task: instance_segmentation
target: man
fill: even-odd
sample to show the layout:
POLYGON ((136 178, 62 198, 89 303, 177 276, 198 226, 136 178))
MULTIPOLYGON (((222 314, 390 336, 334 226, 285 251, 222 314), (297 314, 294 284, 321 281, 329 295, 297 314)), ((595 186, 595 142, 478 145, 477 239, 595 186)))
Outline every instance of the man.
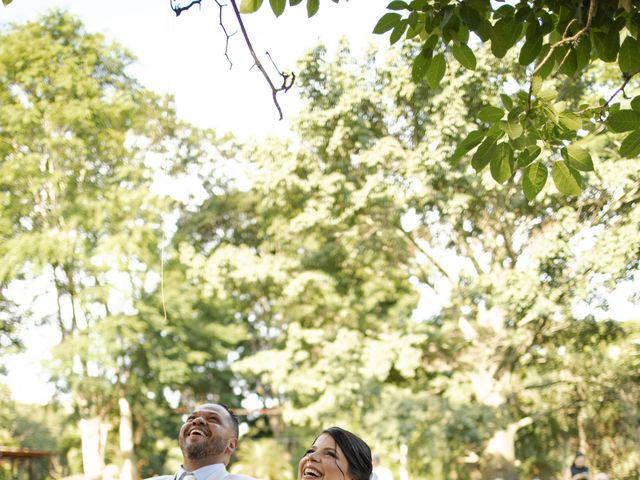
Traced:
POLYGON ((198 406, 188 417, 179 432, 179 444, 183 454, 183 463, 175 474, 155 477, 147 480, 255 480, 246 476, 229 474, 226 469, 231 457, 237 446, 238 436, 238 419, 224 404, 209 403, 198 406))
POLYGON ((372 464, 373 468, 372 472, 372 480, 393 480, 393 476, 390 470, 384 466, 380 465, 380 457, 377 453, 372 456, 372 464))

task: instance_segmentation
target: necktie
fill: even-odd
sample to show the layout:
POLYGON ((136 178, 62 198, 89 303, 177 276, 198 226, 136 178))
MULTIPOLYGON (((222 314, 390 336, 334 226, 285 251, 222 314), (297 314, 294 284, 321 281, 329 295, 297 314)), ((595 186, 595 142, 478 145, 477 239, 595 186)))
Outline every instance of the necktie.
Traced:
POLYGON ((182 476, 181 476, 179 480, 197 480, 195 476, 192 473, 188 472, 184 472, 182 476))

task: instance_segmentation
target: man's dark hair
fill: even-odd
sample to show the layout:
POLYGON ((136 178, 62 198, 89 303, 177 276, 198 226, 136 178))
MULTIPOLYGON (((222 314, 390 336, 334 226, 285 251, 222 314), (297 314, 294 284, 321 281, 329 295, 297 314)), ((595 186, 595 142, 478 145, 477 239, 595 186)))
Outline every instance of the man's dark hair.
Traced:
POLYGON ((349 474, 357 480, 369 480, 372 472, 372 460, 370 447, 361 439, 352 433, 339 427, 331 427, 326 429, 322 432, 331 436, 347 458, 349 474))
POLYGON ((228 413, 233 425, 234 431, 236 438, 239 438, 239 422, 238 418, 235 414, 226 404, 217 402, 216 404, 223 408, 227 413, 228 413))

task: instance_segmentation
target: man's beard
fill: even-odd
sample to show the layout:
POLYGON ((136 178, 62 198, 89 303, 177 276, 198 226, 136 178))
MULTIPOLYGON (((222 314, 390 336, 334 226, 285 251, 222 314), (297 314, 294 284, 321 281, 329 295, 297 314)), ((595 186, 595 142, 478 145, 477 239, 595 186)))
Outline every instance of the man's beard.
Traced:
POLYGON ((181 449, 186 457, 192 460, 197 460, 211 456, 217 456, 223 453, 226 447, 226 443, 224 438, 216 437, 210 442, 200 442, 187 444, 186 441, 180 442, 181 449))

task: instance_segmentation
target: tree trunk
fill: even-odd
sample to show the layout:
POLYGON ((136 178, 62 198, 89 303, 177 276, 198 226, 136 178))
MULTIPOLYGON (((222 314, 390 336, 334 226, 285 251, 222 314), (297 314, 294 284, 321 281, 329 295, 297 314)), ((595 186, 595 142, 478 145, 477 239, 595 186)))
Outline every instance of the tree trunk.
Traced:
POLYGON ((79 424, 81 435, 82 454, 84 475, 89 480, 101 480, 105 466, 104 462, 107 436, 110 425, 98 416, 85 419, 81 419, 79 424))
POLYGON ((400 446, 400 480, 409 480, 408 468, 407 464, 408 450, 408 445, 403 442, 400 446))
POLYGON ((120 480, 136 480, 138 477, 135 459, 132 416, 129 401, 123 396, 119 398, 120 422, 119 429, 120 451, 123 461, 120 476, 120 480))
POLYGON ((526 417, 510 424, 504 429, 495 432, 489 442, 482 455, 481 466, 482 478, 490 480, 498 478, 505 480, 516 480, 517 478, 515 447, 516 434, 519 429, 532 423, 532 417, 526 417))

